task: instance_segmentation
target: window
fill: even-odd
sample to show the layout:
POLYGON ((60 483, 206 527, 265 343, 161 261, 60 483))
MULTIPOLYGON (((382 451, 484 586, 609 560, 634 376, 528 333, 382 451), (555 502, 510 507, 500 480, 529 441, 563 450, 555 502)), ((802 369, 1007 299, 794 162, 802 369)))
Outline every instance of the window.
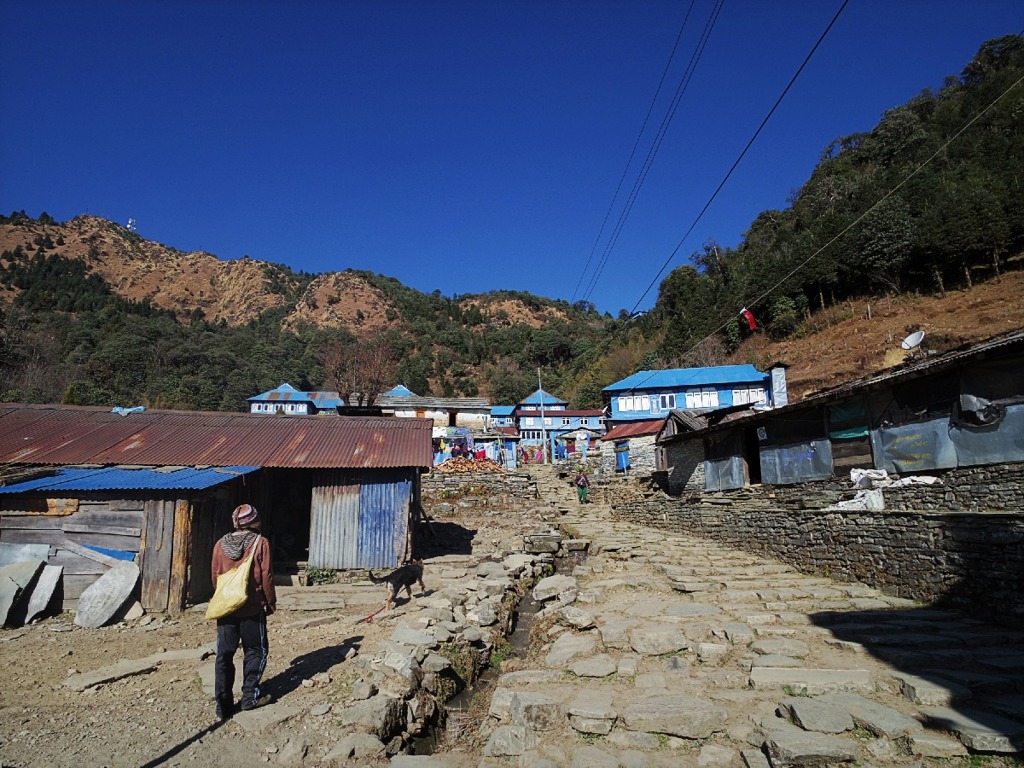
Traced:
POLYGON ((551 426, 553 422, 551 417, 544 417, 543 421, 543 425, 546 426, 551 426))
POLYGON ((703 388, 699 390, 692 390, 685 393, 686 409, 696 409, 717 408, 719 405, 719 398, 718 391, 713 388, 703 388))
POLYGON ((750 403, 748 390, 744 389, 740 389, 736 390, 733 390, 733 404, 736 405, 746 404, 750 403))
POLYGON ((563 427, 564 426, 570 426, 572 420, 568 417, 563 417, 561 422, 563 427))
POLYGON ((659 406, 660 410, 670 410, 676 407, 676 403, 675 394, 661 394, 659 397, 659 406))
POLYGON ((524 417, 521 421, 523 426, 534 426, 534 417, 524 417))
POLYGON ((625 412, 631 410, 631 406, 632 398, 626 397, 618 397, 618 410, 621 412, 625 412))
POLYGON ((588 426, 589 424, 589 418, 587 417, 581 417, 580 420, 580 425, 583 426, 588 426))

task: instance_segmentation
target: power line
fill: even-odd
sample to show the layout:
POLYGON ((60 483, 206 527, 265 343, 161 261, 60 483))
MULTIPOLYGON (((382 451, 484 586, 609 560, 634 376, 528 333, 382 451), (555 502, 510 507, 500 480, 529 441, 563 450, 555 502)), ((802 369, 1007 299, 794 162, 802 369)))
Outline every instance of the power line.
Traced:
POLYGON ((787 95, 850 1, 845 0, 840 7, 763 120, 690 226, 663 264, 630 312, 636 311, 640 304, 652 289, 721 191, 752 145, 787 95))
POLYGON ((696 0, 691 1, 674 43, 673 47, 654 94, 612 197, 598 233, 573 293, 571 301, 575 301, 576 295, 588 270, 614 206, 647 125, 661 92, 669 71, 696 0))
POLYGON ((658 153, 673 119, 707 45, 711 33, 720 13, 725 0, 718 0, 709 17, 701 37, 678 87, 676 93, 638 177, 625 207, 621 214, 616 227, 606 247, 599 265, 592 278, 588 290, 587 297, 594 290, 633 208, 635 202, 658 153))
MULTIPOLYGON (((632 209, 634 203, 658 152, 674 115, 707 43, 708 38, 723 4, 725 0, 717 0, 688 64, 683 73, 660 125, 622 210, 583 295, 583 299, 588 299, 592 293, 608 259, 611 251, 632 209)), ((632 153, 623 173, 624 178, 634 155, 632 153)), ((621 187, 622 179, 616 191, 616 198, 621 187)), ((586 272, 586 267, 579 281, 582 282, 586 272)), ((592 259, 588 259, 588 269, 592 259)), ((688 9, 687 20, 691 13, 688 9)), ((653 111, 654 101, 650 107, 653 111)), ((600 234, 594 248, 600 239, 600 234)))

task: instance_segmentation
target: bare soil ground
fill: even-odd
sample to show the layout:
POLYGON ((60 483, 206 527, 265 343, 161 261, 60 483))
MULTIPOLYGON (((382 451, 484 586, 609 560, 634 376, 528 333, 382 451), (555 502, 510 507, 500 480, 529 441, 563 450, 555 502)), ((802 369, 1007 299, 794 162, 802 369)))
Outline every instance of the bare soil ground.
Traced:
POLYGON ((909 294, 845 302, 816 313, 805 322, 796 337, 775 343, 760 331, 744 342, 733 358, 733 362, 753 362, 764 371, 771 362, 782 361, 790 364, 787 374, 791 402, 818 390, 847 382, 903 362, 909 354, 900 348, 900 342, 913 331, 921 330, 926 333, 922 351, 942 351, 1024 327, 1024 271, 1015 270, 968 289, 927 296, 909 294))
MULTIPOLYGON (((68 612, 24 628, 0 630, 0 662, 4 683, 0 690, 0 766, 155 766, 216 765, 231 768, 266 763, 273 765, 328 765, 321 759, 347 731, 340 726, 337 714, 346 706, 352 683, 363 676, 354 659, 367 655, 391 635, 397 621, 416 608, 416 599, 400 598, 393 613, 380 615, 369 623, 359 621, 383 606, 383 588, 363 578, 342 584, 279 588, 279 611, 268 620, 270 654, 263 687, 280 705, 296 709, 295 717, 254 734, 235 721, 217 722, 210 692, 204 692, 199 670, 213 660, 162 663, 153 671, 77 692, 63 685, 71 670, 89 672, 125 659, 138 659, 164 651, 199 648, 215 642, 214 624, 203 617, 204 606, 193 607, 176 618, 153 616, 96 630, 75 627, 68 612), (307 627, 310 619, 334 621, 307 627), (359 654, 346 660, 353 647, 359 654)), ((521 515, 460 515, 433 523, 440 540, 427 551, 425 579, 428 594, 440 586, 437 576, 444 562, 465 555, 486 555, 505 547, 536 518, 526 511, 521 515)))

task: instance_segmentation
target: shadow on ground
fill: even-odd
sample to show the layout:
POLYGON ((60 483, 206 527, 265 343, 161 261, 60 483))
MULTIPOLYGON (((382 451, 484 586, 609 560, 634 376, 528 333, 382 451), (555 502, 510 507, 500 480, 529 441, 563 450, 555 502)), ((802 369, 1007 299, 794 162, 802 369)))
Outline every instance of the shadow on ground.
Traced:
POLYGON ((417 534, 417 548, 418 556, 425 559, 450 555, 467 555, 472 554, 473 548, 472 543, 477 533, 476 529, 469 528, 452 522, 439 522, 435 520, 419 523, 417 534))
POLYGON ((853 612, 821 612, 810 615, 814 624, 828 629, 837 639, 858 644, 867 652, 891 666, 906 698, 914 703, 926 728, 954 732, 972 752, 1024 752, 1024 631, 991 625, 953 610, 934 607, 865 610, 853 612))

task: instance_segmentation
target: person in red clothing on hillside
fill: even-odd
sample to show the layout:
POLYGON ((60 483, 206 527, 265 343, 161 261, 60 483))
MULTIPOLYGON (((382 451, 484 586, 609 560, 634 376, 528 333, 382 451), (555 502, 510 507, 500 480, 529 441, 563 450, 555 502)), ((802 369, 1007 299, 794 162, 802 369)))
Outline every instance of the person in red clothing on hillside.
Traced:
POLYGON ((215 670, 216 714, 223 721, 234 714, 233 688, 235 676, 234 655, 240 642, 243 648, 243 675, 241 709, 248 710, 270 703, 270 695, 261 695, 259 685, 266 663, 269 648, 266 629, 268 616, 276 610, 276 595, 273 580, 270 542, 260 534, 260 521, 258 511, 249 504, 242 504, 232 512, 234 531, 223 536, 214 546, 211 569, 214 588, 220 575, 234 568, 254 549, 246 603, 234 612, 217 620, 217 640, 215 670))

